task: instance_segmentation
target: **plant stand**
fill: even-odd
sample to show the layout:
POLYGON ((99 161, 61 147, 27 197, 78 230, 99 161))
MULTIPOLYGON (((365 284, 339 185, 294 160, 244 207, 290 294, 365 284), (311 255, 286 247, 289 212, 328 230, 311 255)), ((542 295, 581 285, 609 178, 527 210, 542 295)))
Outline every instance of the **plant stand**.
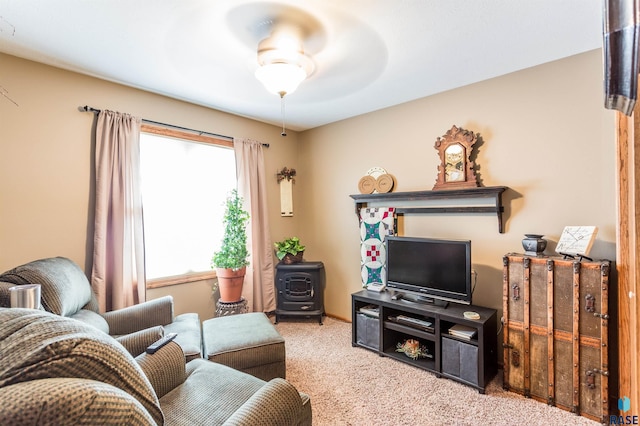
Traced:
POLYGON ((216 308, 215 317, 219 317, 248 313, 248 308, 246 299, 241 298, 241 300, 236 302, 224 302, 219 299, 216 303, 216 308))

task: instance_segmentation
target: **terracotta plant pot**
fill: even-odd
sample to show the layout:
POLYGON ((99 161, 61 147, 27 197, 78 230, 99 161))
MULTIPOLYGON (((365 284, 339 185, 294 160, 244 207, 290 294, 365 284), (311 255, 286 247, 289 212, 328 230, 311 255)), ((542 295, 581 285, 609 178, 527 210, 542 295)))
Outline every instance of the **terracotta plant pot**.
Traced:
POLYGON ((225 268, 216 268, 216 272, 218 280, 218 286, 220 294, 220 301, 226 303, 232 303, 240 301, 242 298, 242 293, 244 278, 246 271, 246 266, 238 270, 234 270, 225 268))

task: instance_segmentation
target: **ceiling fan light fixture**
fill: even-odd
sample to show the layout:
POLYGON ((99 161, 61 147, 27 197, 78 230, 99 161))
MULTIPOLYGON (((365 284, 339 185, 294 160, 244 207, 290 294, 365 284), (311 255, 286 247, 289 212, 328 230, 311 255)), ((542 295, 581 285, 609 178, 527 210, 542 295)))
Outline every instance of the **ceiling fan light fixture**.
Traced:
POLYGON ((311 58, 305 55, 300 35, 301 31, 294 26, 282 25, 271 36, 264 39, 258 44, 257 61, 259 65, 255 72, 256 78, 261 82, 268 92, 279 95, 281 103, 282 125, 281 136, 286 136, 285 119, 285 95, 292 94, 305 79, 313 73, 315 66, 311 58))
POLYGON ((296 90, 300 83, 306 79, 307 74, 303 68, 296 64, 280 62, 281 63, 271 63, 260 66, 255 73, 256 78, 263 84, 267 91, 282 97, 287 94, 291 94, 296 90))
POLYGON ((266 90, 281 97, 294 92, 302 81, 312 74, 315 68, 312 60, 304 54, 301 43, 294 41, 291 37, 282 38, 284 37, 275 38, 271 37, 264 40, 259 45, 257 58, 259 66, 255 72, 255 76, 264 86, 266 90))

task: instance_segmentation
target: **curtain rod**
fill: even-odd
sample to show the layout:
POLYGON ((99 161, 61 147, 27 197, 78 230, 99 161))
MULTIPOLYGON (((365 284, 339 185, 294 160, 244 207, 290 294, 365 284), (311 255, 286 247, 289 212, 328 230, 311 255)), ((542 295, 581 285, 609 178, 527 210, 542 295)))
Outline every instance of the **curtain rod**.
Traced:
MULTIPOLYGON (((212 133, 210 132, 197 130, 179 126, 150 120, 142 118, 142 121, 149 124, 153 124, 172 128, 180 130, 192 132, 197 133, 201 135, 209 135, 215 137, 228 139, 233 141, 234 137, 212 133)), ((79 111, 90 112, 97 114, 101 112, 101 110, 86 105, 79 107, 79 111)), ((266 143, 262 143, 263 147, 269 148, 270 144, 266 143)))

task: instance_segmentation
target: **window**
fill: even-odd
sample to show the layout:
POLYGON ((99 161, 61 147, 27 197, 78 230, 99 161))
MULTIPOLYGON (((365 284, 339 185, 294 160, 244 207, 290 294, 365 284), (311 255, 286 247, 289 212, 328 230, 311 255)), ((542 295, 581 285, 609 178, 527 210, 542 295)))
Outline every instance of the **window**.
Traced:
POLYGON ((151 288, 204 278, 213 273, 210 264, 213 253, 219 248, 223 230, 222 219, 224 211, 224 202, 230 190, 236 187, 235 157, 232 142, 208 137, 151 126, 144 124, 140 137, 140 155, 145 241, 145 255, 147 287, 151 288))

